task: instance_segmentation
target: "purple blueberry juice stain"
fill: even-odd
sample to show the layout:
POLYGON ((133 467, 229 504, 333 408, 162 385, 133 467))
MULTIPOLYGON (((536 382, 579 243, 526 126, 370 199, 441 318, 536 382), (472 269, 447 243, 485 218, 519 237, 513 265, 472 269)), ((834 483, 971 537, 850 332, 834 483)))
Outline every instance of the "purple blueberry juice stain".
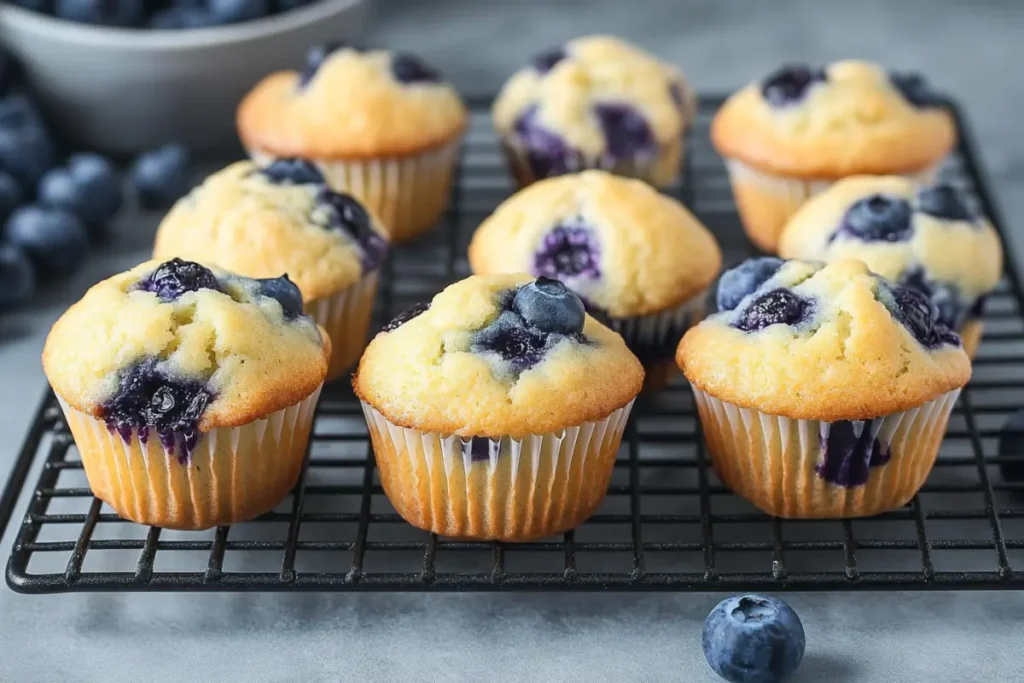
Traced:
POLYGON ((203 289, 210 289, 216 291, 223 291, 215 275, 208 269, 197 263, 175 258, 160 265, 147 277, 139 281, 134 289, 155 293, 162 302, 173 302, 187 292, 203 289))
POLYGON ((864 421, 839 421, 831 423, 821 423, 821 438, 822 460, 816 467, 817 476, 830 483, 848 488, 864 485, 868 480, 871 469, 885 465, 891 458, 890 445, 877 438, 877 433, 881 426, 881 420, 868 420, 864 421))
POLYGON ((382 327, 382 332, 391 332, 430 309, 430 302, 418 303, 410 307, 403 311, 382 327))
POLYGON ((558 134, 544 127, 539 121, 538 107, 534 105, 529 108, 515 121, 513 129, 517 142, 526 149, 528 163, 534 176, 538 178, 545 178, 570 173, 578 164, 580 153, 574 149, 558 134))
POLYGON ((606 141, 605 156, 613 163, 632 160, 639 157, 652 156, 655 152, 655 138, 647 121, 635 108, 623 103, 602 103, 594 105, 594 111, 606 141))
POLYGON ((543 239, 540 247, 534 256, 533 274, 555 279, 582 279, 597 280, 602 276, 599 264, 600 248, 595 232, 578 221, 556 225, 543 239))
POLYGON ((349 195, 335 192, 324 186, 318 193, 316 200, 318 205, 330 207, 331 218, 327 227, 331 229, 339 230, 353 241, 359 249, 361 265, 364 273, 372 272, 380 267, 387 255, 388 245, 387 240, 375 231, 368 213, 359 201, 349 195))

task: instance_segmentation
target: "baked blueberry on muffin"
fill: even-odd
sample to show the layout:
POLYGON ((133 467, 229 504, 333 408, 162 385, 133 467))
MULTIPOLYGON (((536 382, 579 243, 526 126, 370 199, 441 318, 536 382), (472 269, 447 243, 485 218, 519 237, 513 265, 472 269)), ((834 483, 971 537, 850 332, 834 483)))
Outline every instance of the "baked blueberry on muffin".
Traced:
POLYGON ((956 127, 941 98, 921 76, 889 73, 876 64, 854 60, 837 62, 823 68, 805 65, 786 65, 732 95, 715 116, 711 129, 712 143, 727 161, 734 194, 747 235, 763 252, 776 253, 779 235, 786 222, 806 200, 843 176, 900 174, 924 183, 934 179, 938 167, 956 143, 956 127))
POLYGON ((451 173, 458 156, 458 147, 468 119, 464 105, 453 87, 431 66, 414 55, 376 50, 363 52, 350 46, 332 44, 311 49, 304 70, 273 73, 258 84, 241 102, 237 115, 238 134, 255 161, 263 164, 274 158, 306 158, 316 163, 333 189, 355 195, 382 220, 395 242, 407 241, 434 226, 447 206, 451 173))
POLYGON ((149 262, 97 284, 59 319, 48 336, 43 356, 44 370, 62 406, 94 493, 123 517, 139 523, 178 529, 199 529, 246 520, 272 509, 293 487, 301 469, 316 402, 327 371, 331 343, 308 316, 302 315, 299 292, 285 281, 248 279, 189 261, 149 262))
POLYGON ((845 179, 805 204, 785 227, 779 249, 782 257, 832 261, 853 257, 864 261, 871 270, 893 281, 920 289, 935 305, 942 323, 960 333, 968 355, 973 356, 980 341, 985 297, 994 289, 1002 274, 1002 248, 998 235, 990 224, 961 192, 945 183, 920 187, 902 177, 865 176, 845 179))
POLYGON ((272 278, 285 274, 302 292, 296 306, 311 315, 331 335, 333 350, 328 378, 333 379, 354 365, 365 346, 378 280, 378 271, 389 247, 379 220, 354 197, 328 189, 318 168, 306 160, 280 159, 260 168, 249 162, 238 162, 209 177, 202 185, 176 204, 158 229, 153 257, 160 260, 172 257, 200 260, 249 277, 272 278))
POLYGON ((688 331, 678 348, 677 361, 691 384, 715 471, 730 488, 769 514, 792 518, 822 518, 868 516, 905 505, 919 489, 933 466, 955 400, 970 376, 970 362, 957 335, 942 323, 934 304, 917 289, 889 282, 852 258, 830 264, 757 258, 723 275, 717 300, 722 310, 688 331))
POLYGON ((523 272, 560 280, 584 300, 589 311, 622 335, 630 349, 645 363, 649 380, 665 381, 665 367, 674 367, 673 355, 685 329, 703 318, 707 291, 721 267, 721 252, 713 236, 683 205, 640 181, 615 176, 603 171, 591 171, 540 181, 506 200, 476 231, 469 248, 469 262, 475 273, 523 272))
POLYGON ((634 46, 606 35, 577 38, 560 47, 543 53, 509 79, 494 105, 493 118, 513 174, 521 187, 536 180, 591 168, 600 168, 643 179, 657 186, 671 185, 677 179, 684 151, 685 134, 696 113, 696 97, 679 70, 634 46))
POLYGON ((352 383, 366 414, 383 488, 399 514, 414 526, 447 536, 522 542, 571 529, 592 514, 604 497, 628 414, 643 381, 643 369, 618 336, 585 314, 582 302, 558 281, 521 275, 474 276, 448 287, 429 304, 416 307, 395 319, 368 346, 352 383))

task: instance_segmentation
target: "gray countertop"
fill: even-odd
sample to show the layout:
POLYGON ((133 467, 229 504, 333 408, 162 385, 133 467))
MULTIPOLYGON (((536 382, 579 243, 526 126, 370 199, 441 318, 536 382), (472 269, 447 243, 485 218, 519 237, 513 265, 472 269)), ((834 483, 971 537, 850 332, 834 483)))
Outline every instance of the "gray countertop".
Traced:
MULTIPOLYGON (((267 682, 482 680, 517 681, 716 681, 702 658, 698 639, 703 618, 720 596, 705 594, 381 595, 173 594, 22 596, 0 586, 0 682, 236 681, 267 682)), ((426 54, 466 93, 492 92, 509 72, 539 49, 585 32, 614 32, 641 43, 682 66, 699 90, 721 89, 740 84, 784 60, 826 61, 846 56, 873 57, 899 68, 923 70, 964 102, 1016 244, 1011 249, 1020 258, 1024 224, 1015 218, 1024 210, 1024 142, 1016 119, 1024 106, 1024 81, 1014 75, 1024 56, 1017 29, 1024 24, 1024 3, 916 0, 839 3, 803 0, 766 3, 693 0, 486 3, 469 0, 381 0, 369 41, 426 54)), ((795 683, 825 680, 840 682, 1020 680, 1024 656, 1019 645, 1024 593, 944 593, 792 594, 787 598, 802 617, 808 637, 808 655, 795 683)), ((130 217, 121 226, 117 249, 92 261, 61 291, 49 291, 33 308, 0 320, 0 478, 6 477, 44 384, 38 357, 48 324, 93 281, 142 260, 153 236, 153 222, 130 217)), ((0 542, 0 557, 6 558, 14 534, 10 530, 0 542)), ((19 520, 27 501, 23 498, 14 517, 19 520)))

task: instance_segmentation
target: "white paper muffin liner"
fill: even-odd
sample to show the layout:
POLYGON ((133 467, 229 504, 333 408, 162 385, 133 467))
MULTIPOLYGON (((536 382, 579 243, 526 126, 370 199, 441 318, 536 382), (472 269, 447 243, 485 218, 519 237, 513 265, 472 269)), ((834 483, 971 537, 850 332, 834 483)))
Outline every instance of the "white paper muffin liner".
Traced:
POLYGON ((868 516, 904 506, 922 486, 936 459, 949 417, 960 390, 954 390, 916 408, 867 421, 851 422, 855 435, 869 428, 881 443, 889 445, 889 460, 875 466, 862 463, 869 470, 866 483, 849 487, 825 481, 817 472, 825 457, 823 443, 836 423, 785 418, 730 404, 692 387, 714 470, 728 487, 768 514, 788 518, 839 518, 868 516))
POLYGON ((179 458, 179 452, 168 452, 156 434, 151 432, 143 444, 136 431, 127 442, 117 432, 109 430, 104 421, 76 409, 58 398, 79 451, 92 492, 123 518, 143 524, 175 529, 201 529, 248 520, 273 509, 293 488, 301 471, 320 388, 298 403, 243 426, 217 428, 202 434, 188 457, 179 458))
MULTIPOLYGON (((409 240, 435 226, 448 206, 452 173, 458 158, 461 136, 446 144, 419 154, 390 158, 310 160, 316 164, 323 174, 326 182, 332 189, 354 195, 376 214, 389 234, 392 242, 399 243, 409 240)), ((275 157, 250 148, 249 153, 254 162, 263 166, 273 161, 275 157)))
POLYGON ((395 424, 366 402, 361 403, 367 420, 383 489, 400 515, 414 526, 445 536, 486 540, 526 541, 569 530, 588 518, 603 500, 633 401, 600 421, 588 422, 553 433, 533 435, 518 439, 507 436, 498 439, 468 438, 423 431, 395 424), (488 458, 473 461, 474 441, 484 441, 488 458))
POLYGON ((332 295, 305 302, 304 309, 330 336, 332 344, 332 352, 327 377, 328 381, 335 379, 345 371, 354 366, 365 348, 379 279, 379 271, 372 271, 354 284, 332 295))

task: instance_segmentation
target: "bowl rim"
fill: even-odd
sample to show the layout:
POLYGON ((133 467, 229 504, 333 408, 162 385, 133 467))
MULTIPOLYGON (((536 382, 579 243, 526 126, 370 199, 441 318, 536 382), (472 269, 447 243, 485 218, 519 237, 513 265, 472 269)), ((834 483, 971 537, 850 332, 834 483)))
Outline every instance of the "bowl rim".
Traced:
POLYGON ((366 4, 370 0, 320 0, 311 4, 279 14, 234 24, 185 30, 122 28, 83 24, 53 17, 30 10, 0 2, 0 28, 22 31, 46 38, 84 47, 98 47, 147 51, 184 50, 241 43, 263 38, 306 27, 362 4, 366 4))

